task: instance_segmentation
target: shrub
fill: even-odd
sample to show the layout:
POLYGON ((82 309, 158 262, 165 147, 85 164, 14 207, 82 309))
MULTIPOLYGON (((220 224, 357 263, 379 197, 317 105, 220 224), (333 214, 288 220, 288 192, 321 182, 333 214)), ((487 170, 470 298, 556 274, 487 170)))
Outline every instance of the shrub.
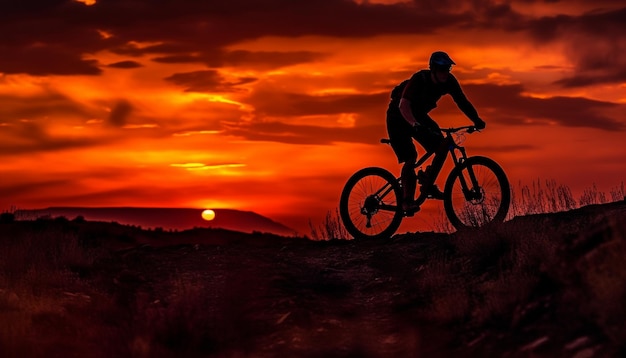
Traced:
POLYGON ((0 214, 0 223, 10 223, 15 221, 15 214, 13 213, 8 212, 4 212, 0 214))
POLYGON ((86 220, 85 220, 84 216, 80 215, 78 216, 76 216, 72 221, 76 223, 85 223, 86 220))

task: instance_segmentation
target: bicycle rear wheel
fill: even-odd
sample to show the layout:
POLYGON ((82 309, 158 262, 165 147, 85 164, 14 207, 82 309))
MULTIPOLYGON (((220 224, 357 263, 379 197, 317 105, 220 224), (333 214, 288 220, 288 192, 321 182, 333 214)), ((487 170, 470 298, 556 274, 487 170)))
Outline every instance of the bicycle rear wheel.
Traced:
POLYGON ((453 169, 446 181, 444 193, 444 206, 446 214, 452 225, 458 230, 469 228, 483 227, 492 223, 503 222, 508 212, 511 198, 510 186, 504 171, 496 162, 489 158, 477 156, 468 158, 465 162, 453 169))
POLYGON ((401 190, 397 179, 388 171, 382 168, 370 167, 359 170, 348 180, 342 192, 340 202, 340 216, 347 231, 356 239, 373 239, 388 238, 396 232, 402 220, 403 214, 399 207, 401 197, 401 190))

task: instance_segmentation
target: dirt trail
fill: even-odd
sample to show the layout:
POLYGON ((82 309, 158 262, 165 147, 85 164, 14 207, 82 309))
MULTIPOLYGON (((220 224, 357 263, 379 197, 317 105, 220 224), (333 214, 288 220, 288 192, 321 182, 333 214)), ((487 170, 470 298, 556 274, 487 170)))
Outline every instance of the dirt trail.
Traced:
MULTIPOLYGON (((453 356, 566 357, 617 357, 626 352, 624 294, 626 290, 626 202, 581 208, 570 212, 517 218, 495 229, 452 234, 408 233, 377 241, 336 240, 323 242, 261 234, 247 234, 215 230, 195 230, 183 232, 148 231, 113 224, 60 222, 4 225, 14 244, 39 235, 50 235, 63 249, 48 246, 41 255, 28 246, 22 251, 42 267, 35 277, 32 289, 13 288, 0 291, 0 320, 23 318, 18 324, 29 334, 15 341, 13 331, 0 331, 0 348, 14 356, 44 356, 51 353, 77 357, 89 351, 91 356, 172 357, 176 356, 209 357, 449 357, 453 356), (76 249, 99 254, 92 262, 80 253, 76 249), (52 274, 50 267, 59 267, 58 277, 52 274), (77 240, 74 246, 63 242, 68 238, 77 240)), ((20 259, 4 264, 6 279, 23 267, 20 259)))

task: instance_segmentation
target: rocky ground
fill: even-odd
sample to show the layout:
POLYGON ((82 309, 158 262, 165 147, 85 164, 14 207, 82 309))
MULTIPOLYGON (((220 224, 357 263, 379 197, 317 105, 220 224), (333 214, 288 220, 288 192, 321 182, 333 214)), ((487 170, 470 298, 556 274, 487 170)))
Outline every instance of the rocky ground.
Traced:
POLYGON ((583 207, 569 212, 520 217, 493 229, 451 234, 405 233, 383 241, 332 240, 323 242, 261 234, 243 234, 229 231, 197 229, 183 232, 148 231, 109 223, 76 222, 64 220, 2 223, 0 287, 0 349, 4 357, 49 356, 136 357, 278 357, 620 357, 626 355, 626 224, 626 202, 583 207))

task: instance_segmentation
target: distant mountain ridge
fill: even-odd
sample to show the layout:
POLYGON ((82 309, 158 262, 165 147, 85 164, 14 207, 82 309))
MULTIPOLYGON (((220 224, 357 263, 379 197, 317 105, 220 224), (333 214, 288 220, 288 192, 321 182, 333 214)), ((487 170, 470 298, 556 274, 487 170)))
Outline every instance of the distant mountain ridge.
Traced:
POLYGON ((166 230, 184 230, 196 228, 220 228, 248 233, 257 232, 264 232, 287 236, 292 236, 298 234, 295 230, 254 212, 231 209, 212 209, 215 213, 215 218, 210 221, 204 220, 201 215, 204 209, 188 208, 158 208, 136 207, 48 207, 50 208, 22 210, 16 211, 16 218, 21 219, 34 219, 45 216, 56 217, 62 216, 71 219, 80 216, 89 221, 96 221, 117 222, 121 224, 141 226, 143 228, 162 228, 166 230))

